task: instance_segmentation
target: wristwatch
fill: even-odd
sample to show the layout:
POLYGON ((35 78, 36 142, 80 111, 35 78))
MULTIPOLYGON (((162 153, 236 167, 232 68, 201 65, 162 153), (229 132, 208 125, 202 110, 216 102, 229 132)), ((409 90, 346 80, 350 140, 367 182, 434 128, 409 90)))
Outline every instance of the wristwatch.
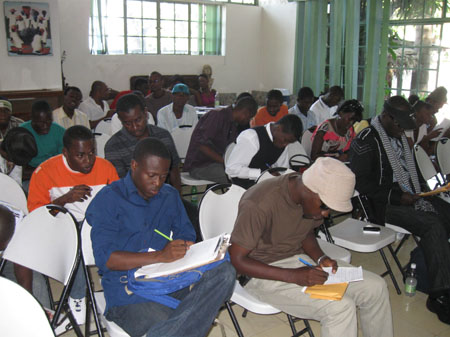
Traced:
POLYGON ((321 263, 323 259, 328 258, 328 256, 324 254, 325 255, 320 256, 317 260, 317 265, 321 265, 319 264, 321 263))

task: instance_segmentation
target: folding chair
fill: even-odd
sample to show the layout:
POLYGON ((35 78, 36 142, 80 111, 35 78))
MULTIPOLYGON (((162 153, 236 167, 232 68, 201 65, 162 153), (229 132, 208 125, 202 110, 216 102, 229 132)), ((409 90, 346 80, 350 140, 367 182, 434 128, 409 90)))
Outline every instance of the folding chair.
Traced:
POLYGON ((312 162, 310 158, 302 144, 300 142, 296 141, 297 142, 292 143, 287 146, 288 150, 289 162, 289 167, 295 171, 301 171, 310 166, 312 162))
MULTIPOLYGON (((321 230, 318 235, 329 242, 352 251, 363 253, 379 252, 386 267, 386 272, 382 276, 389 274, 397 292, 400 296, 401 291, 383 250, 384 247, 388 247, 400 271, 402 272, 402 267, 391 245, 396 240, 396 234, 393 230, 386 227, 376 225, 366 221, 348 218, 336 225, 334 223, 332 217, 328 217, 321 226, 321 230), (375 226, 380 228, 380 234, 367 234, 363 233, 363 227, 368 225, 375 226)), ((354 197, 360 202, 359 194, 356 190, 354 197)), ((362 201, 361 206, 363 207, 362 201)), ((334 217, 339 217, 339 215, 334 217)))
POLYGON ((418 168, 422 177, 432 191, 434 189, 438 186, 442 186, 444 181, 434 166, 429 156, 426 152, 420 145, 416 144, 414 147, 414 157, 418 168))
MULTIPOLYGON (((199 206, 199 214, 200 228, 202 233, 203 239, 211 238, 224 232, 231 233, 233 229, 235 220, 237 216, 239 200, 246 190, 240 186, 229 184, 222 184, 213 186, 205 192, 199 206), (225 189, 229 187, 228 191, 220 195, 213 191, 225 189)), ((234 292, 229 302, 225 303, 228 312, 239 337, 243 337, 242 331, 232 308, 232 303, 237 304, 245 309, 243 316, 249 311, 258 314, 266 315, 279 313, 281 311, 257 299, 251 295, 236 281, 234 292)), ((303 320, 306 327, 297 333, 294 322, 295 318, 287 315, 294 336, 300 336, 308 332, 310 337, 314 336, 309 324, 308 320, 303 320)))
MULTIPOLYGON (((171 131, 171 135, 173 139, 179 156, 183 163, 186 156, 192 134, 194 128, 189 125, 183 125, 171 131)), ((183 185, 192 186, 201 186, 214 184, 214 182, 207 180, 193 178, 188 172, 180 172, 181 182, 183 185)), ((194 194, 201 194, 199 193, 187 193, 182 196, 190 196, 194 194)))
POLYGON ((13 179, 6 174, 0 173, 0 187, 4 192, 0 194, 0 200, 8 203, 14 206, 22 211, 25 215, 28 214, 27 200, 24 192, 21 186, 13 179))
POLYGON ((93 254, 91 239, 90 235, 91 231, 91 226, 85 221, 82 226, 81 233, 81 241, 82 245, 81 249, 82 253, 83 266, 87 282, 87 289, 88 293, 87 298, 88 300, 86 316, 85 336, 89 336, 93 334, 90 330, 90 311, 92 311, 98 334, 101 337, 103 336, 103 331, 100 324, 100 319, 111 337, 130 337, 127 333, 115 323, 107 320, 104 316, 104 312, 106 307, 106 302, 103 291, 94 291, 92 277, 89 268, 95 266, 95 260, 93 254))
POLYGON ((450 183, 449 182, 446 176, 450 174, 450 140, 447 138, 442 138, 437 142, 436 151, 436 156, 440 171, 441 174, 443 178, 446 183, 450 183))
POLYGON ((29 292, 19 285, 5 278, 0 277, 0 297, 2 300, 0 306, 0 330, 3 336, 14 337, 34 336, 47 337, 54 337, 55 335, 45 312, 39 303, 29 292))
POLYGON ((97 156, 103 158, 105 158, 105 146, 108 140, 110 139, 111 135, 108 134, 95 132, 94 135, 96 144, 97 156))
POLYGON ((105 119, 104 119, 98 123, 95 129, 95 132, 105 134, 112 135, 111 122, 111 118, 107 118, 105 119))
POLYGON ((72 215, 65 208, 55 205, 46 205, 35 210, 25 217, 21 224, 16 230, 8 246, 4 252, 3 257, 5 259, 39 272, 58 281, 63 284, 63 289, 51 323, 53 329, 57 328, 57 322, 64 321, 59 319, 62 310, 65 311, 77 335, 81 337, 82 333, 73 316, 68 303, 68 298, 74 279, 76 268, 78 264, 80 256, 80 241, 76 222, 72 215))
POLYGON ((308 130, 306 130, 303 134, 302 136, 301 143, 306 153, 306 155, 310 156, 311 155, 312 139, 311 141, 312 133, 312 132, 308 130))

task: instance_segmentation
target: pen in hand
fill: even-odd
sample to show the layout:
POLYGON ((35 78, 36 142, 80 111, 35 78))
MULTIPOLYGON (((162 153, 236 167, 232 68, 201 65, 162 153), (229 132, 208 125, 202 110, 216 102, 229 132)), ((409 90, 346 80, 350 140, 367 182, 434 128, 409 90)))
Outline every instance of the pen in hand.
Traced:
POLYGON ((300 262, 301 262, 307 266, 313 268, 314 268, 322 270, 322 268, 318 265, 313 265, 307 261, 301 258, 298 258, 300 262))

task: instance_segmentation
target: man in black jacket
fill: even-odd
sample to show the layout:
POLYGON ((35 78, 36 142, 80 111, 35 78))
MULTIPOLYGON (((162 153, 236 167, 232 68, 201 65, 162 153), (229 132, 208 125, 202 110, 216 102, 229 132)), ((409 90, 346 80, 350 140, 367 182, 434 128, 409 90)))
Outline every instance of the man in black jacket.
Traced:
POLYGON ((423 199, 418 195, 421 189, 413 158, 403 131, 415 128, 415 122, 410 116, 413 111, 408 102, 402 96, 393 96, 386 101, 382 113, 373 119, 370 127, 362 131, 352 143, 350 151, 350 166, 356 176, 356 189, 362 194, 367 196, 372 210, 372 221, 382 225, 386 222, 402 227, 421 238, 420 245, 424 253, 428 269, 428 276, 431 283, 430 295, 427 301, 427 308, 438 315, 439 319, 446 324, 450 324, 450 249, 448 240, 450 229, 450 206, 441 199, 436 197, 423 199))

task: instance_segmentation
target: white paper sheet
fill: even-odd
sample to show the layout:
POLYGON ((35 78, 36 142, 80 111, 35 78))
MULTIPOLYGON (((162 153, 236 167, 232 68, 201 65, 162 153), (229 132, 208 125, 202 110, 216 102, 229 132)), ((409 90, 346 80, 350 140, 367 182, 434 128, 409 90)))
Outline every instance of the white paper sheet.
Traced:
POLYGON ((357 267, 338 267, 336 274, 332 273, 332 267, 324 267, 323 270, 327 272, 329 276, 327 280, 324 284, 333 284, 347 282, 351 282, 363 280, 362 266, 357 267))

